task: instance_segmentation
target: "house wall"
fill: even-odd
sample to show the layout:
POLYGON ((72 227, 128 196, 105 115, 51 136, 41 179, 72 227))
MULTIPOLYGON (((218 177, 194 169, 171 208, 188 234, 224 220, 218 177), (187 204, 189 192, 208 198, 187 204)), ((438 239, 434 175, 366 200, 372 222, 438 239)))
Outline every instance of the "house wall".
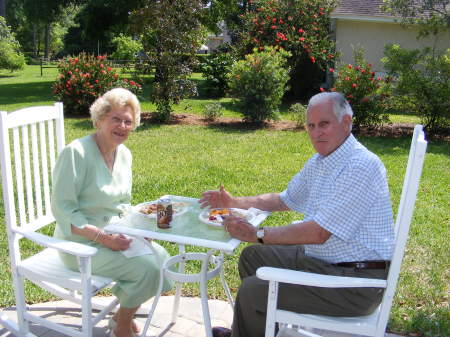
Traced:
POLYGON ((336 48, 341 52, 340 62, 345 64, 350 63, 354 63, 352 46, 356 47, 360 46, 364 47, 366 60, 373 65, 374 72, 384 72, 383 66, 380 60, 383 57, 384 45, 388 43, 395 43, 406 49, 419 49, 428 46, 432 47, 434 44, 437 49, 444 50, 450 47, 450 32, 441 35, 436 39, 431 37, 423 39, 416 40, 417 30, 411 27, 406 28, 397 23, 385 22, 374 22, 345 20, 337 19, 335 23, 336 48))

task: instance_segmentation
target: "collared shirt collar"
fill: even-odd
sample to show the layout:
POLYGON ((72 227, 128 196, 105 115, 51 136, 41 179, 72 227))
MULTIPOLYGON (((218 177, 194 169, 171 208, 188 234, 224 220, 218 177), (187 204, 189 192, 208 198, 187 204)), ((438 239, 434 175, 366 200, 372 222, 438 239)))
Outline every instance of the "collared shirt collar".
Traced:
POLYGON ((336 167, 336 165, 346 159, 351 153, 357 143, 356 139, 351 133, 347 138, 337 149, 327 156, 318 155, 320 156, 318 158, 320 163, 324 166, 324 168, 328 170, 336 167))

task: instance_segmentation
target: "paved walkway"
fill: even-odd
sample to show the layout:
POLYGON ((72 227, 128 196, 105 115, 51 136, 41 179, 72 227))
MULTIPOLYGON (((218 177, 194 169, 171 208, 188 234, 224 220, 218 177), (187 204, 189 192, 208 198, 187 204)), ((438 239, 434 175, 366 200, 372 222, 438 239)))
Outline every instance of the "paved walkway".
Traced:
MULTIPOLYGON (((179 317, 176 324, 167 329, 167 326, 170 321, 173 300, 173 296, 162 296, 157 307, 155 317, 149 330, 146 336, 171 337, 204 337, 205 333, 203 323, 200 298, 181 298, 180 304, 179 317)), ((41 316, 56 322, 63 322, 68 325, 80 326, 81 322, 79 309, 71 303, 66 301, 58 301, 32 305, 31 307, 33 311, 41 316)), ((228 302, 217 300, 209 300, 209 304, 212 322, 212 326, 223 326, 230 327, 232 320, 232 310, 228 302)), ((62 334, 33 324, 31 330, 36 335, 40 337, 62 337, 62 334)), ((109 332, 107 326, 107 320, 102 320, 94 329, 94 337, 109 337, 109 332)), ((16 321, 15 307, 5 309, 0 311, 0 315, 4 314, 16 321)), ((341 334, 328 332, 323 335, 325 337, 350 337, 355 335, 341 334)), ((13 337, 15 336, 0 325, 0 337, 13 337)), ((304 336, 297 333, 284 332, 281 337, 299 337, 304 336)), ((138 316, 137 319, 143 327, 146 317, 138 316)), ((144 309, 150 308, 151 301, 144 304, 144 309)), ((391 334, 386 334, 386 337, 401 337, 391 334)))

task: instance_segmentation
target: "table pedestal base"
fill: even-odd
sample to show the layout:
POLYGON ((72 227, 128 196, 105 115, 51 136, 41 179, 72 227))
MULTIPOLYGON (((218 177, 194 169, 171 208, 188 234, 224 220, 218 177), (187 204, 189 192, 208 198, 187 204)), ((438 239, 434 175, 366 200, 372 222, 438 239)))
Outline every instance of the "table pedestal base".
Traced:
POLYGON ((223 261, 224 257, 222 252, 217 256, 213 254, 216 250, 212 249, 205 253, 186 253, 184 245, 179 246, 180 253, 168 259, 162 264, 158 291, 153 302, 141 336, 145 337, 162 291, 163 281, 165 277, 176 282, 177 282, 174 303, 172 312, 171 325, 175 323, 177 319, 182 287, 182 283, 187 283, 198 282, 200 286, 201 301, 206 337, 212 337, 212 332, 210 314, 208 303, 207 285, 207 281, 219 275, 229 302, 232 308, 235 306, 228 286, 225 280, 223 272, 223 261), (200 273, 190 274, 185 274, 185 262, 195 260, 202 262, 200 273), (170 268, 176 264, 180 264, 177 272, 170 268))

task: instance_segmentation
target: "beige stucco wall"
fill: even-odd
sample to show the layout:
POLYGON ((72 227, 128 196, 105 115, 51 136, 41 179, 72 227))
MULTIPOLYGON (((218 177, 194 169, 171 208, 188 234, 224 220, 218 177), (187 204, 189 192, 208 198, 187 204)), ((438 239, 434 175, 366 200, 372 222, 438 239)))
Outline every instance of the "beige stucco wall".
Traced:
POLYGON ((450 32, 441 35, 435 40, 434 38, 416 39, 417 31, 412 28, 405 28, 397 23, 384 22, 382 23, 362 21, 350 21, 337 19, 335 29, 337 50, 341 52, 340 62, 346 63, 354 63, 352 46, 360 46, 364 47, 366 60, 373 65, 374 71, 381 72, 385 71, 380 60, 383 57, 384 45, 388 43, 398 43, 402 48, 415 49, 434 45, 439 49, 444 50, 450 47, 450 32))

